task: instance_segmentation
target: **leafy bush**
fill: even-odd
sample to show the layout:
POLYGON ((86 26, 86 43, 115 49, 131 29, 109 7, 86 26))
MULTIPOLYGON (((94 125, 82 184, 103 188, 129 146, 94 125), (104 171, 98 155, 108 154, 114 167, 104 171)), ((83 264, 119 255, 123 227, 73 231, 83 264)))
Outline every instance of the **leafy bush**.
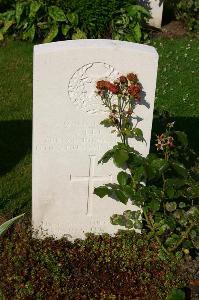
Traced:
POLYGON ((173 15, 177 20, 180 20, 184 22, 187 26, 190 31, 193 31, 198 32, 199 30, 199 21, 198 17, 199 13, 199 0, 177 0, 175 1, 165 0, 165 9, 168 10, 168 13, 173 15))
POLYGON ((199 31, 199 17, 198 19, 199 13, 199 0, 180 0, 177 4, 176 11, 176 15, 177 19, 184 21, 188 26, 188 29, 191 31, 199 31))
POLYGON ((90 38, 99 38, 107 36, 105 35, 110 35, 110 30, 111 30, 110 26, 112 18, 115 12, 120 8, 121 4, 116 0, 92 0, 94 1, 86 0, 68 0, 67 3, 68 9, 72 9, 74 11, 79 15, 80 21, 82 25, 82 29, 87 33, 90 38))
POLYGON ((3 237, 0 241, 0 287, 6 299, 123 299, 139 299, 146 300, 150 298, 151 300, 166 299, 166 297, 172 287, 184 287, 186 279, 184 272, 181 272, 180 261, 173 260, 170 258, 162 261, 158 255, 159 246, 155 240, 148 241, 147 236, 131 232, 120 232, 114 238, 106 234, 101 236, 90 235, 84 240, 76 240, 73 244, 65 238, 58 240, 51 238, 41 240, 33 239, 31 229, 28 224, 20 222, 3 237))
POLYGON ((147 34, 143 29, 143 27, 146 23, 150 17, 150 15, 148 11, 143 7, 139 5, 129 5, 125 7, 120 9, 114 16, 112 22, 112 35, 114 39, 127 40, 127 41, 136 42, 140 42, 141 40, 145 40, 147 36, 147 34))
POLYGON ((127 0, 123 2, 114 0, 109 1, 103 0, 87 0, 75 1, 71 0, 66 2, 61 0, 48 0, 44 1, 36 0, 28 0, 20 1, 18 0, 12 9, 6 11, 0 14, 0 40, 2 40, 5 34, 11 34, 13 33, 23 39, 38 40, 43 40, 47 42, 57 39, 61 39, 98 38, 112 37, 118 39, 125 39, 138 42, 145 36, 142 34, 143 26, 149 15, 145 9, 139 5, 135 5, 135 1, 127 0))
POLYGON ((156 154, 149 154, 146 158, 141 156, 135 149, 128 144, 128 138, 134 138, 144 141, 142 132, 134 121, 133 111, 138 102, 142 104, 140 96, 142 89, 136 74, 131 73, 126 76, 122 76, 113 83, 102 80, 97 82, 97 89, 103 105, 105 105, 109 112, 109 117, 100 123, 106 127, 113 127, 118 136, 121 137, 121 143, 117 143, 114 147, 106 152, 98 163, 107 163, 111 158, 117 167, 124 170, 119 172, 117 177, 118 183, 104 185, 95 189, 95 193, 101 198, 108 196, 125 204, 129 201, 140 208, 136 211, 127 210, 121 215, 116 214, 111 217, 111 223, 114 225, 120 225, 132 230, 144 228, 151 236, 155 237, 165 253, 175 253, 178 257, 189 253, 190 249, 199 249, 199 230, 198 226, 199 216, 199 174, 198 170, 199 162, 197 159, 196 154, 190 151, 186 134, 184 132, 174 131, 173 127, 174 123, 167 124, 166 132, 157 136, 156 147, 159 152, 156 154))
POLYGON ((65 13, 62 9, 54 5, 48 6, 39 1, 25 1, 23 2, 17 2, 14 10, 10 10, 5 12, 0 15, 0 19, 2 26, 0 33, 0 40, 2 40, 4 35, 11 30, 15 35, 19 35, 23 39, 32 41, 36 39, 40 40, 44 38, 44 42, 49 42, 53 40, 58 37, 61 38, 71 38, 75 39, 82 38, 86 38, 85 33, 80 30, 78 26, 79 20, 77 14, 73 12, 69 12, 65 13))
POLYGON ((15 3, 15 1, 13 0, 0 0, 0 12, 2 12, 6 10, 11 9, 12 5, 16 4, 15 3))

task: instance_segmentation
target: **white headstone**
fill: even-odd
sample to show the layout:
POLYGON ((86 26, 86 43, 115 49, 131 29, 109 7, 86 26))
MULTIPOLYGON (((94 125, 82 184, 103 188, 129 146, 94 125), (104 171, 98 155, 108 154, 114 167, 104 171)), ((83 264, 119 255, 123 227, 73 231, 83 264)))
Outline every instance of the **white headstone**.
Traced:
POLYGON ((126 42, 106 40, 80 40, 78 41, 66 41, 34 46, 34 85, 33 124, 33 225, 35 229, 41 229, 58 238, 64 235, 69 235, 73 238, 84 238, 84 233, 88 232, 101 233, 106 232, 111 234, 117 231, 118 227, 110 224, 110 216, 115 213, 121 213, 128 208, 137 209, 130 204, 125 205, 112 199, 105 198, 101 199, 93 194, 93 188, 103 184, 115 181, 118 170, 114 166, 112 161, 103 165, 97 165, 98 161, 106 151, 110 149, 119 139, 108 129, 99 124, 106 115, 100 99, 95 93, 96 80, 107 78, 114 81, 119 75, 133 72, 137 74, 146 94, 142 100, 145 105, 137 105, 136 114, 143 119, 138 125, 143 131, 146 143, 132 141, 135 148, 146 156, 149 151, 155 92, 158 58, 156 51, 153 47, 126 42))
POLYGON ((162 19, 163 9, 163 0, 137 0, 141 3, 139 4, 142 4, 147 8, 149 9, 151 16, 150 21, 149 19, 149 24, 154 27, 159 28, 161 28, 162 19))

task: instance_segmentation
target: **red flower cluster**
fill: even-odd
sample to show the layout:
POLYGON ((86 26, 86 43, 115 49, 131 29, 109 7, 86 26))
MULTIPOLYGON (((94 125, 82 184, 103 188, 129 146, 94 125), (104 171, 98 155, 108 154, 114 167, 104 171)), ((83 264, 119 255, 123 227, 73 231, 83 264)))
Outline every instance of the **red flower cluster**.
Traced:
POLYGON ((97 82, 96 87, 96 88, 100 90, 104 90, 107 89, 107 81, 103 80, 101 80, 97 82))
POLYGON ((118 94, 120 90, 118 85, 112 83, 108 81, 102 80, 100 81, 98 81, 96 87, 99 90, 108 90, 114 94, 118 94))
POLYGON ((129 94, 133 96, 135 99, 136 100, 140 100, 140 98, 141 86, 138 84, 131 84, 128 88, 128 90, 129 94))
POLYGON ((111 83, 109 82, 108 81, 107 89, 114 94, 118 94, 120 91, 119 86, 111 83))
POLYGON ((128 81, 126 77, 124 76, 120 76, 119 78, 119 82, 123 84, 127 83, 128 81))
POLYGON ((135 84, 138 80, 137 75, 133 73, 131 73, 127 74, 127 76, 128 80, 134 82, 135 84))
POLYGON ((141 86, 138 80, 137 75, 133 73, 130 73, 126 75, 127 76, 122 75, 116 80, 112 83, 108 81, 104 80, 101 80, 97 82, 96 87, 98 90, 98 94, 101 96, 105 95, 103 93, 104 91, 108 91, 114 94, 120 94, 126 96, 133 96, 134 100, 138 101, 139 100, 141 99, 140 95, 141 91, 141 86))

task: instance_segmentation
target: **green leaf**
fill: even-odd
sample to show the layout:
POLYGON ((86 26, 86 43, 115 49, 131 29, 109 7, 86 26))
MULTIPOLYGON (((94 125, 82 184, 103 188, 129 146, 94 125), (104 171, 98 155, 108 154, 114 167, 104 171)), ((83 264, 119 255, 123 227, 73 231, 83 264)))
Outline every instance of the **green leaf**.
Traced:
POLYGON ((101 186, 94 189, 94 194, 95 194, 101 198, 102 198, 107 195, 109 195, 109 191, 108 187, 104 186, 101 186))
POLYGON ((190 236, 192 240, 193 239, 197 237, 197 232, 195 230, 191 230, 190 232, 190 236))
POLYGON ((117 178, 119 184, 123 186, 125 186, 127 183, 129 176, 126 172, 120 171, 122 172, 118 173, 117 178))
POLYGON ((180 237, 176 234, 172 234, 170 237, 169 236, 165 242, 166 245, 170 247, 174 246, 180 239, 180 237))
POLYGON ((132 34, 128 33, 123 36, 125 37, 121 39, 128 41, 129 42, 135 42, 135 39, 132 33, 130 33, 132 34))
POLYGON ((151 211, 154 212, 158 211, 160 207, 160 202, 158 200, 154 199, 148 204, 148 205, 151 211))
POLYGON ((56 6, 50 6, 48 10, 50 17, 54 20, 59 22, 60 21, 66 21, 66 17, 64 11, 60 8, 56 6))
POLYGON ((162 173, 166 170, 168 166, 168 162, 165 160, 161 158, 156 158, 158 159, 154 159, 151 163, 151 166, 153 169, 161 174, 162 173))
POLYGON ((24 214, 22 214, 18 216, 11 219, 7 221, 1 225, 0 226, 0 236, 7 230, 8 230, 11 225, 15 223, 15 221, 16 221, 20 218, 24 216, 24 214))
POLYGON ((25 40, 29 40, 33 41, 35 36, 35 27, 33 24, 28 30, 23 33, 23 39, 25 40))
POLYGON ((179 208, 185 208, 186 206, 187 205, 183 202, 180 202, 179 204, 179 208))
POLYGON ((142 165, 145 159, 146 158, 143 158, 140 154, 130 153, 129 154, 128 165, 132 168, 136 168, 142 165))
POLYGON ((113 160, 116 166, 119 167, 123 167, 126 162, 128 159, 129 158, 128 153, 126 150, 122 149, 118 149, 114 152, 113 156, 113 160))
POLYGON ((4 35, 15 22, 14 20, 6 20, 4 23, 4 25, 2 29, 2 32, 4 35))
POLYGON ((9 10, 3 13, 0 13, 0 20, 3 21, 7 21, 15 19, 16 15, 16 10, 9 10))
POLYGON ((167 297, 166 300, 185 300, 185 295, 184 291, 181 290, 176 288, 173 288, 171 292, 167 297))
POLYGON ((133 31, 135 41, 138 42, 140 42, 142 36, 140 24, 138 23, 137 23, 134 28, 134 33, 133 31))
POLYGON ((126 220, 124 216, 116 214, 115 214, 110 218, 111 224, 116 225, 125 226, 126 222, 126 220))
POLYGON ((123 212, 123 216, 127 219, 133 219, 134 215, 132 211, 131 210, 127 210, 123 212))
POLYGON ((71 26, 66 24, 62 24, 62 34, 65 36, 67 36, 68 33, 71 27, 71 26))
POLYGON ((186 178, 188 174, 188 173, 184 165, 178 162, 172 162, 171 165, 171 167, 175 170, 177 174, 181 176, 186 178))
POLYGON ((177 206, 176 202, 166 202, 165 207, 167 211, 172 212, 176 210, 177 206))
POLYGON ((198 217, 199 215, 199 210, 197 206, 192 206, 186 213, 188 216, 193 217, 198 217))
POLYGON ((30 7, 29 18, 33 18, 31 19, 35 18, 35 17, 41 6, 41 3, 37 1, 32 1, 30 5, 30 7))
POLYGON ((117 200, 123 203, 123 204, 127 204, 128 200, 128 199, 124 193, 122 192, 124 191, 122 191, 118 189, 119 190, 114 190, 114 194, 116 195, 117 200))
POLYGON ((85 33, 79 29, 77 29, 75 33, 72 35, 72 39, 74 40, 81 39, 87 39, 87 37, 85 33))
POLYGON ((141 221, 137 220, 134 222, 134 228, 137 229, 142 229, 143 225, 141 221))
POLYGON ((4 37, 2 31, 0 31, 0 41, 3 41, 4 39, 4 37))
POLYGON ((185 147, 188 146, 188 141, 187 134, 185 132, 179 131, 175 131, 176 136, 177 134, 177 139, 180 143, 182 145, 185 147))
POLYGON ((48 23, 46 22, 38 22, 37 25, 39 28, 43 30, 48 29, 48 23))
POLYGON ((113 157, 114 151, 112 150, 108 150, 98 162, 98 164, 103 163, 101 164, 106 163, 113 157))
POLYGON ((25 7, 23 3, 21 3, 17 2, 16 5, 15 15, 17 23, 17 26, 20 22, 20 21, 24 8, 25 7))
POLYGON ((169 199, 173 199, 175 194, 175 190, 172 186, 168 186, 167 188, 166 186, 166 193, 169 199))
POLYGON ((133 17, 138 14, 138 12, 142 13, 144 15, 149 17, 151 16, 149 12, 142 6, 138 5, 131 5, 127 7, 127 12, 129 16, 133 17))
POLYGON ((141 167, 136 168, 134 172, 134 179, 139 182, 140 181, 143 179, 144 179, 145 175, 145 171, 144 166, 139 166, 141 167))
POLYGON ((199 249, 199 236, 196 236, 196 237, 192 239, 192 242, 194 246, 198 251, 199 249))
POLYGON ((158 222, 157 225, 156 225, 158 229, 158 234, 161 235, 168 229, 169 229, 169 226, 166 224, 164 224, 161 226, 160 227, 158 222))
POLYGON ((125 227, 129 229, 130 229, 134 228, 134 224, 132 220, 126 220, 125 227))
POLYGON ((75 12, 71 12, 73 13, 67 13, 67 18, 73 27, 77 27, 79 21, 78 16, 75 12))
POLYGON ((186 181, 184 179, 176 178, 168 178, 166 181, 166 187, 174 187, 176 189, 180 188, 186 185, 186 181))
POLYGON ((105 119, 100 122, 101 125, 104 125, 104 127, 108 127, 106 128, 113 126, 114 125, 111 119, 107 118, 109 119, 105 119))
POLYGON ((132 132, 133 137, 136 139, 140 141, 143 141, 143 133, 141 129, 139 128, 134 128, 132 132))
POLYGON ((134 198, 135 194, 132 188, 133 187, 131 187, 127 185, 125 186, 123 186, 123 191, 126 196, 127 197, 131 199, 132 200, 134 198))
POLYGON ((51 28, 49 32, 45 38, 43 42, 43 43, 47 43, 53 41, 56 36, 57 36, 58 32, 58 25, 56 24, 54 24, 51 28))

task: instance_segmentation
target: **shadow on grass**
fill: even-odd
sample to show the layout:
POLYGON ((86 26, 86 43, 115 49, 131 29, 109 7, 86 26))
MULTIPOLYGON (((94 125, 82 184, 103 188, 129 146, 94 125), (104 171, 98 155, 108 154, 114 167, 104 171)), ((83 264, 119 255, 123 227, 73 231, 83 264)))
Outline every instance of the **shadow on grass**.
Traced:
MULTIPOLYGON (((0 124, 0 175, 3 175, 12 170, 17 164, 26 154, 31 152, 32 144, 32 120, 17 120, 15 121, 1 121, 0 124)), ((157 134, 165 131, 165 125, 169 122, 175 121, 175 129, 178 130, 184 131, 187 133, 190 147, 199 153, 199 139, 198 134, 199 122, 199 118, 181 117, 169 117, 166 115, 161 115, 161 116, 154 114, 152 134, 151 149, 153 148, 154 140, 157 134)))
POLYGON ((31 152, 32 144, 32 120, 15 120, 13 121, 1 121, 0 124, 0 175, 3 175, 10 171, 26 154, 31 152))
POLYGON ((151 148, 152 150, 156 136, 156 134, 159 134, 165 132, 166 125, 167 123, 175 121, 175 127, 174 125, 175 130, 183 131, 187 134, 189 143, 189 147, 195 151, 197 153, 199 153, 199 136, 198 132, 199 124, 199 118, 189 117, 183 117, 169 116, 168 114, 156 115, 155 111, 154 115, 152 131, 151 148))

